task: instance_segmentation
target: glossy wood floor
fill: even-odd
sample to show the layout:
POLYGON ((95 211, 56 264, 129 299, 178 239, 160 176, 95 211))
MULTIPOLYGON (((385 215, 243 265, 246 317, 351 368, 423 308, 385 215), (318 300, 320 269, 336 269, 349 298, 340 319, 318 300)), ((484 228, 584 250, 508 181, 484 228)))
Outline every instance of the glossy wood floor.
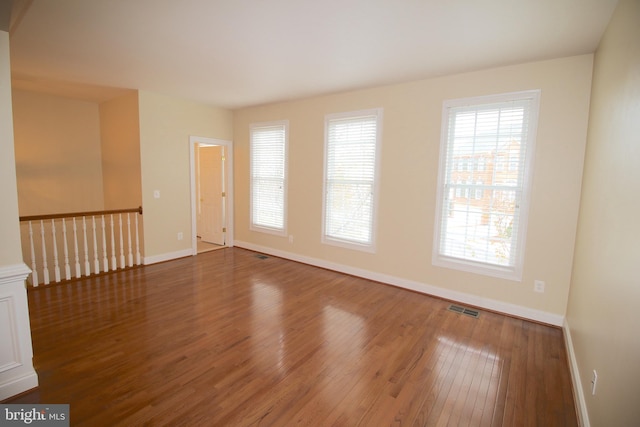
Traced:
POLYGON ((168 425, 173 426, 358 426, 573 426, 577 424, 561 330, 484 311, 478 319, 448 311, 446 301, 325 270, 272 257, 260 259, 252 252, 232 247, 192 257, 83 280, 29 292, 35 365, 40 379, 40 390, 22 397, 22 402, 70 403, 71 425, 100 426, 168 425))

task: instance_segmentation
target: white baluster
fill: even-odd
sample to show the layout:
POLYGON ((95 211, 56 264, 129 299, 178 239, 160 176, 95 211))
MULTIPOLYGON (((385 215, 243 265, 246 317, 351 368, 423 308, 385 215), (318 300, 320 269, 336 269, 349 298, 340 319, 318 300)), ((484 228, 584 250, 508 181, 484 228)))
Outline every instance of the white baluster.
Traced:
POLYGON ((127 213, 127 230, 128 252, 128 266, 131 267, 133 266, 132 243, 131 238, 131 228, 130 213, 127 213))
POLYGON ((120 253, 120 262, 121 268, 125 268, 126 266, 125 262, 124 249, 123 244, 124 246, 123 237, 122 227, 123 223, 122 218, 122 214, 119 214, 119 233, 120 253))
POLYGON ((29 234, 30 250, 31 258, 32 280, 32 286, 37 287, 39 283, 38 281, 38 277, 36 261, 34 246, 33 239, 33 232, 32 225, 31 221, 28 222, 29 230, 29 234))
POLYGON ((51 221, 52 231, 51 229, 53 241, 53 252, 54 268, 54 272, 55 282, 60 282, 60 271, 58 258, 57 241, 55 222, 53 218, 51 221))
POLYGON ((84 249, 84 253, 85 263, 84 261, 85 275, 87 276, 91 274, 88 249, 86 223, 86 217, 82 217, 83 219, 83 237, 84 249))
POLYGON ((97 273, 96 274, 100 272, 100 264, 98 256, 98 248, 96 232, 96 225, 95 216, 92 216, 92 235, 93 239, 94 257, 94 273, 97 273))
POLYGON ((69 261, 68 247, 67 236, 66 223, 64 218, 62 219, 63 235, 63 251, 64 257, 65 279, 70 281, 71 277, 71 273, 69 261))
POLYGON ((43 266, 43 274, 44 284, 47 285, 50 283, 46 252, 45 237, 44 223, 41 219, 40 223, 41 243, 42 248, 43 266))
POLYGON ((114 225, 113 214, 111 214, 110 217, 110 227, 111 249, 111 258, 112 270, 117 270, 116 252, 114 236, 114 225))
POLYGON ((138 215, 136 212, 135 217, 135 232, 136 252, 136 265, 140 265, 141 263, 141 257, 139 245, 139 239, 138 228, 139 230, 138 221, 138 215))
POLYGON ((103 262, 103 269, 105 272, 109 271, 109 265, 107 251, 106 237, 105 230, 106 225, 105 224, 105 220, 104 215, 101 215, 102 238, 103 262))
POLYGON ((77 228, 76 219, 75 216, 72 220, 73 224, 73 241, 74 245, 75 263, 75 268, 76 278, 80 278, 81 276, 81 270, 79 253, 77 239, 77 228))

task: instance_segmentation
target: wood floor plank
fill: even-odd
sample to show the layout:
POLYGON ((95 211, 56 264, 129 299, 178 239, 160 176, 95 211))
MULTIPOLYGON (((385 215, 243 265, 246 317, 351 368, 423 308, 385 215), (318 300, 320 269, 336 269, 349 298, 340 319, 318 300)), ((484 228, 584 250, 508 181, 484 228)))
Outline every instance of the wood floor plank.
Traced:
POLYGON ((236 248, 227 248, 173 261, 28 291, 35 365, 41 385, 36 392, 20 397, 22 403, 69 403, 72 426, 127 426, 150 425, 193 426, 434 426, 443 425, 468 426, 577 426, 563 336, 559 329, 480 310, 479 319, 448 311, 446 301, 362 279, 273 257, 257 258, 254 252, 236 248))

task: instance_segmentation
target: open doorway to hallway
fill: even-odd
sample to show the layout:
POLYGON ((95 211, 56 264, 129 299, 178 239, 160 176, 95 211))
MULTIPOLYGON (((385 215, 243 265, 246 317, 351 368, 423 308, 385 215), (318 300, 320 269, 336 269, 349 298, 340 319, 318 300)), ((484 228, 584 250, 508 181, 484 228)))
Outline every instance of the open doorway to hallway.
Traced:
POLYGON ((225 201, 225 186, 224 167, 225 159, 224 154, 225 146, 209 145, 199 143, 194 146, 196 161, 196 191, 197 195, 196 232, 199 241, 198 252, 220 247, 225 245, 225 236, 226 232, 224 207, 225 201))
POLYGON ((232 217, 232 200, 230 200, 232 185, 232 174, 230 170, 232 163, 232 147, 231 142, 201 137, 190 137, 192 218, 192 255, 233 245, 232 240, 232 233, 230 224, 232 217))

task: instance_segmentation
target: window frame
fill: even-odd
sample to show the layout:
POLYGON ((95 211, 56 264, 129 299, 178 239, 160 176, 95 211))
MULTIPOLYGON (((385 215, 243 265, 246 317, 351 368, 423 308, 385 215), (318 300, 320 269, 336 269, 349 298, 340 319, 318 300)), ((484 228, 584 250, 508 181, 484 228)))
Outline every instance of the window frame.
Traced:
POLYGON ((260 122, 250 124, 249 129, 249 185, 250 189, 249 194, 249 212, 250 230, 280 236, 287 236, 288 208, 288 163, 289 129, 289 120, 279 120, 277 121, 260 122), (283 143, 284 147, 283 169, 284 175, 282 180, 283 190, 282 212, 283 218, 282 217, 283 224, 282 228, 271 227, 255 223, 254 216, 254 169, 253 163, 254 149, 253 151, 254 140, 253 135, 256 130, 278 127, 282 126, 284 131, 284 139, 283 143))
MULTIPOLYGON (((524 261, 534 163, 541 90, 528 90, 500 94, 448 100, 443 101, 442 115, 440 153, 439 162, 432 260, 432 265, 516 281, 521 281, 524 261), (449 151, 449 112, 451 108, 468 107, 477 106, 479 111, 492 104, 528 100, 530 101, 527 122, 526 145, 524 151, 524 159, 521 164, 524 169, 521 175, 522 185, 517 188, 521 195, 517 201, 514 213, 518 217, 515 253, 513 257, 513 263, 505 266, 501 265, 445 255, 441 253, 445 221, 443 217, 443 207, 447 203, 445 189, 447 175, 454 171, 453 167, 447 168, 447 159, 449 151)), ((485 183, 483 187, 484 191, 494 191, 492 186, 485 183)), ((503 165, 496 163, 494 171, 504 171, 503 165)), ((500 162, 500 156, 496 156, 496 161, 500 162)))
POLYGON ((383 108, 370 109, 328 114, 325 115, 324 130, 324 151, 323 174, 322 212, 321 243, 371 253, 376 253, 377 226, 381 155, 382 123, 383 123, 383 108), (375 116, 376 120, 376 132, 374 168, 374 173, 372 185, 371 222, 369 225, 370 229, 370 243, 364 243, 338 238, 327 234, 327 198, 329 139, 329 129, 331 121, 370 116, 375 116))

